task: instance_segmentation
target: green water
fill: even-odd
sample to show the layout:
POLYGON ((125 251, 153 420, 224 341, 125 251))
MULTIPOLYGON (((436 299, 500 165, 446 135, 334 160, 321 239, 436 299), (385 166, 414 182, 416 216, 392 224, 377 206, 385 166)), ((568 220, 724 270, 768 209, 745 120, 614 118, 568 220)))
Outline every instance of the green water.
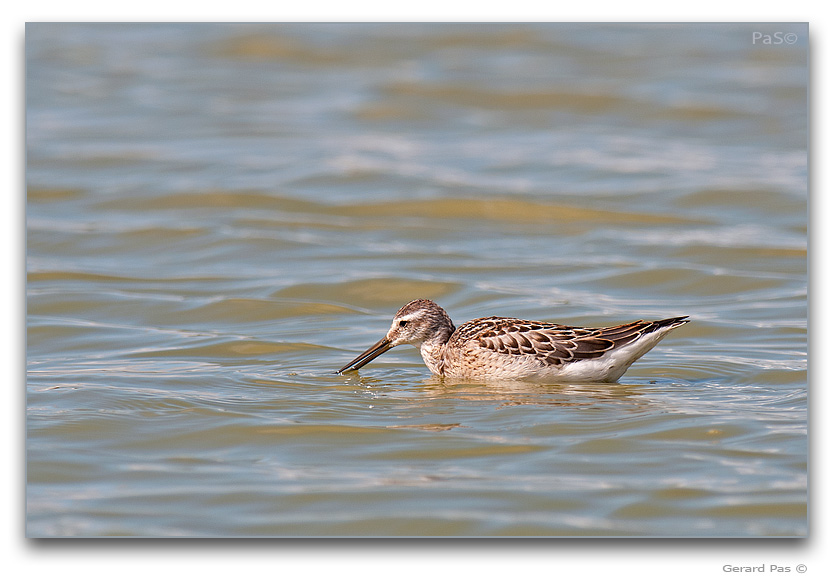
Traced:
POLYGON ((27 176, 27 535, 32 536, 803 536, 807 534, 807 43, 767 50, 751 45, 748 25, 631 26, 595 25, 34 25, 26 33, 27 176), (682 315, 693 318, 632 367, 617 385, 463 384, 431 377, 414 348, 400 347, 349 376, 333 373, 384 334, 396 309, 418 296, 437 300, 458 324, 477 316, 504 315, 585 326, 682 315))

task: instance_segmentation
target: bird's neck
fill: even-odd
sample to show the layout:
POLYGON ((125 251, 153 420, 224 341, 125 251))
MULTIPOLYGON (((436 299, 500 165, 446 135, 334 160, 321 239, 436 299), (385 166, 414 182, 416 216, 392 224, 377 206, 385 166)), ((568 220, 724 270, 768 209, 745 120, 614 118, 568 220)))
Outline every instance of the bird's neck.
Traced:
POLYGON ((444 356, 448 341, 455 329, 453 325, 444 332, 437 335, 431 339, 424 342, 420 345, 420 351, 424 362, 431 372, 443 376, 444 356))
POLYGON ((443 375, 444 352, 446 347, 446 342, 430 342, 426 341, 420 347, 420 351, 424 362, 431 372, 437 375, 443 375))

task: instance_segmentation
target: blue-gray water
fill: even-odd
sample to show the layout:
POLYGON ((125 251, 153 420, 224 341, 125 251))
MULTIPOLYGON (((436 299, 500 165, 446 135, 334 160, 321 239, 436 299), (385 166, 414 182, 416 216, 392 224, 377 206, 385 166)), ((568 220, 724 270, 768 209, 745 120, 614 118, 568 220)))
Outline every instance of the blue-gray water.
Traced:
POLYGON ((801 536, 807 534, 807 27, 803 25, 415 25, 185 25, 29 24, 26 30, 27 250, 27 526, 28 536, 495 536, 801 536), (384 334, 397 307, 418 296, 435 299, 457 323, 490 313, 591 326, 686 314, 694 319, 634 365, 617 386, 479 384, 433 379, 412 347, 394 350, 353 375, 332 373, 384 334), (764 28, 797 34, 794 44, 766 45, 752 40, 764 28))

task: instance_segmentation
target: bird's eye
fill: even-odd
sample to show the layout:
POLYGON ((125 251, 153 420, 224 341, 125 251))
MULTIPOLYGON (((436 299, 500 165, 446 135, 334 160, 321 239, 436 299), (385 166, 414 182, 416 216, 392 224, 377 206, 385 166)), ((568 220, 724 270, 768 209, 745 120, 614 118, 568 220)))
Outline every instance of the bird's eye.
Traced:
POLYGON ((401 328, 407 326, 408 322, 407 320, 400 320, 399 323, 399 325, 401 328))

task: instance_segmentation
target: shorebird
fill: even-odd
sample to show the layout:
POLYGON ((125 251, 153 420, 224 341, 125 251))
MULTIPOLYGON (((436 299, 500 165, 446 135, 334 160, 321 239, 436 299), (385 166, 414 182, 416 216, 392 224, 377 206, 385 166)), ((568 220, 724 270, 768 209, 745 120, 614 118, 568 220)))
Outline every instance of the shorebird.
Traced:
POLYGON ((446 311, 430 299, 416 299, 399 309, 386 336, 343 367, 336 373, 357 370, 388 350, 403 344, 410 344, 419 348, 424 362, 431 372, 442 377, 503 380, 539 380, 563 383, 595 383, 616 382, 635 361, 649 351, 670 331, 689 322, 687 315, 655 321, 639 321, 603 328, 572 327, 559 324, 504 317, 481 317, 465 323, 456 329, 446 311))

